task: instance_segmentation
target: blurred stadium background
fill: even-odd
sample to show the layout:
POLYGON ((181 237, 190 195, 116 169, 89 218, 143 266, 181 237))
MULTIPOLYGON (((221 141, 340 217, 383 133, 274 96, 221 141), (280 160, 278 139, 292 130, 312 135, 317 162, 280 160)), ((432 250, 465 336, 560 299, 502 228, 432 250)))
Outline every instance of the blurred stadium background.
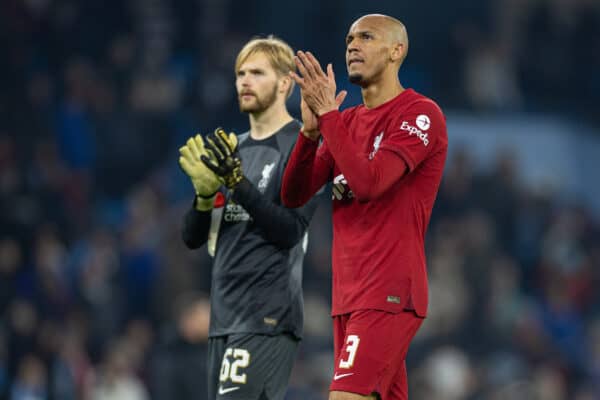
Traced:
MULTIPOLYGON (((447 113, 451 153, 427 237, 431 299, 430 314, 409 353, 411 399, 464 400, 600 400, 600 139, 600 3, 596 0, 375 1, 185 0, 0 0, 0 400, 91 400, 205 399, 204 366, 210 263, 205 251, 186 251, 179 236, 181 216, 191 203, 191 186, 177 165, 177 149, 192 133, 209 131, 219 125, 240 132, 247 128, 247 118, 237 112, 232 65, 238 49, 254 35, 274 33, 299 49, 310 49, 324 62, 333 62, 340 87, 351 90, 345 106, 360 102, 360 92, 345 82, 344 37, 350 23, 365 12, 385 12, 406 22, 411 42, 409 55, 401 74, 402 82, 436 99, 447 113)), ((323 203, 313 221, 305 270, 306 332, 287 399, 325 399, 331 373, 330 300, 330 204, 323 203)), ((290 99, 290 110, 298 117, 298 92, 290 99)))

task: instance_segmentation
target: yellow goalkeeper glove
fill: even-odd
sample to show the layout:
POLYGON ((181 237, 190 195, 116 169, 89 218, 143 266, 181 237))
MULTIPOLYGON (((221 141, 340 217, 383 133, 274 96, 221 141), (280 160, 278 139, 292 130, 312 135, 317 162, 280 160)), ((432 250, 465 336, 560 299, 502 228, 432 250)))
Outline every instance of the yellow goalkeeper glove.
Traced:
POLYGON ((212 134, 208 134, 206 138, 207 142, 206 145, 209 155, 202 155, 201 159, 207 167, 215 173, 226 187, 233 190, 243 178, 243 174, 240 155, 239 157, 237 136, 233 133, 228 134, 221 128, 217 128, 212 134))
POLYGON ((203 138, 198 133, 195 137, 191 137, 184 146, 179 149, 180 154, 179 163, 182 169, 190 178, 197 196, 205 200, 210 200, 211 205, 213 198, 221 184, 219 179, 201 160, 201 156, 212 158, 214 156, 207 151, 205 147, 203 138))

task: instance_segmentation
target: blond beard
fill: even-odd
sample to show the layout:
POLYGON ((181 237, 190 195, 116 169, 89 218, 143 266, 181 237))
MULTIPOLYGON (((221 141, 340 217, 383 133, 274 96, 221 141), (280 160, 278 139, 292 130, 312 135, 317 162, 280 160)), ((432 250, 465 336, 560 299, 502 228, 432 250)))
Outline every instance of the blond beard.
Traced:
POLYGON ((243 106, 240 99, 239 104, 240 111, 246 113, 262 113, 273 105, 277 99, 277 85, 274 85, 273 90, 269 93, 263 98, 258 97, 260 96, 255 96, 255 102, 252 104, 247 106, 243 106))

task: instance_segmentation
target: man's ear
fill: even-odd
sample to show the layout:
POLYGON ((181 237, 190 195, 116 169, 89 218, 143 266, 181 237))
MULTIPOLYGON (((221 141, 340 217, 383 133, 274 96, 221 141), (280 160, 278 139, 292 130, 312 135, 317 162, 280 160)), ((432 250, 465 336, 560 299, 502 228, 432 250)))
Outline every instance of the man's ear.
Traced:
POLYGON ((279 79, 278 85, 278 90, 283 93, 287 95, 290 91, 290 89, 293 84, 292 79, 290 76, 286 75, 282 75, 279 79))
POLYGON ((404 58, 405 47, 402 43, 398 42, 394 44, 393 43, 390 53, 390 60, 394 62, 401 60, 404 58))
POLYGON ((294 85, 295 83, 291 77, 287 75, 284 75, 279 79, 278 84, 278 90, 280 93, 284 93, 286 98, 290 97, 293 91, 294 85))

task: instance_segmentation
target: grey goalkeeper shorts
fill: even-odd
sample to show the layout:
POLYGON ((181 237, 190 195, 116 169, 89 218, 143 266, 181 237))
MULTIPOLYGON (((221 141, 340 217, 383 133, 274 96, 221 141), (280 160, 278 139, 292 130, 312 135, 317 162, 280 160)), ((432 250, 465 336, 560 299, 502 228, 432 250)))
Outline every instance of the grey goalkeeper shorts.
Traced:
POLYGON ((284 334, 274 336, 251 334, 232 334, 232 335, 209 338, 208 347, 208 400, 283 400, 285 395, 297 351, 299 341, 290 335, 284 334))

